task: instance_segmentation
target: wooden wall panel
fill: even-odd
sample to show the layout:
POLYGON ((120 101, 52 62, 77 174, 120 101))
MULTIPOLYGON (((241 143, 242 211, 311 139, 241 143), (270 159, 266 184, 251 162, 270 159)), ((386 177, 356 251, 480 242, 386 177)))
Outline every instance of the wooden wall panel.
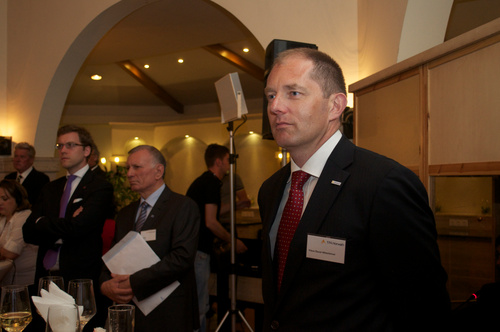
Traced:
POLYGON ((419 86, 419 78, 417 74, 391 85, 387 85, 356 97, 355 118, 356 133, 355 142, 358 146, 371 150, 396 160, 402 164, 411 168, 419 167, 420 135, 419 86), (398 96, 397 101, 394 96, 398 96))
POLYGON ((442 63, 435 67, 430 66, 429 75, 429 143, 429 165, 500 161, 500 89, 500 42, 446 62, 442 63))

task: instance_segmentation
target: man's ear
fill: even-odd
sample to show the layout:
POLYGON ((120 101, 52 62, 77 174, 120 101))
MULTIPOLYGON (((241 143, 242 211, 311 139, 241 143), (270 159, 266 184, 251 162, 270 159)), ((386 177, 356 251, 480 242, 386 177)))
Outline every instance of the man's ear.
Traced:
POLYGON ((155 167, 156 173, 155 177, 158 179, 163 178, 164 172, 164 166, 162 164, 158 163, 155 167))
POLYGON ((84 149, 84 154, 87 159, 88 159, 88 158, 90 155, 91 151, 92 151, 90 146, 85 146, 84 149))
POLYGON ((341 93, 333 93, 329 98, 329 110, 330 114, 329 118, 330 120, 339 119, 347 105, 347 97, 345 94, 341 93))

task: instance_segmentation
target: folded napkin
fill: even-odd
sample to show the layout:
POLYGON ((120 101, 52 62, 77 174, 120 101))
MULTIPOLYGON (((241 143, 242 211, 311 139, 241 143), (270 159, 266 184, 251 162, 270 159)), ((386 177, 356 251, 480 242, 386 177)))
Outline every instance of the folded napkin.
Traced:
MULTIPOLYGON (((41 316, 47 321, 47 316, 48 310, 50 306, 57 306, 66 305, 73 306, 75 305, 75 301, 73 297, 60 289, 54 282, 50 282, 49 287, 49 291, 43 289, 39 292, 41 296, 32 296, 32 300, 41 316)), ((80 316, 83 311, 83 306, 78 306, 79 314, 80 316)))

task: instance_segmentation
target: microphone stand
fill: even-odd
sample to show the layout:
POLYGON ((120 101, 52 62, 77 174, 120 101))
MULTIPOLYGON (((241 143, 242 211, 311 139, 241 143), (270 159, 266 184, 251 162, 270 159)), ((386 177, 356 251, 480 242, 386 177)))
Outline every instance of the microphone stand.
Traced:
MULTIPOLYGON (((240 317, 250 331, 254 332, 241 312, 236 307, 236 277, 237 279, 236 272, 237 268, 236 263, 236 249, 235 226, 235 194, 234 189, 235 185, 234 182, 235 162, 237 157, 234 153, 233 121, 229 121, 227 129, 229 132, 230 160, 229 158, 230 166, 230 235, 231 239, 230 258, 230 274, 229 274, 231 301, 229 310, 227 311, 216 330, 216 332, 220 330, 230 313, 231 315, 231 331, 236 332, 236 327, 237 313, 240 317)), ((240 101, 238 98, 238 105, 240 101)))

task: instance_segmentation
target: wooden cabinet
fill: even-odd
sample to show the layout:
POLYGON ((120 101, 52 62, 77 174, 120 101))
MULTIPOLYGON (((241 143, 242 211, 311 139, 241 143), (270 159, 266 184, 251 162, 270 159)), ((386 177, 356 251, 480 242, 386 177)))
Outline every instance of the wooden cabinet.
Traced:
POLYGON ((495 280, 494 240, 499 234, 499 214, 500 194, 496 193, 500 163, 500 20, 497 19, 353 84, 349 86, 349 92, 354 93, 354 143, 394 159, 414 171, 428 189, 433 210, 438 206, 436 218, 439 235, 439 244, 444 265, 450 277, 448 287, 453 300, 464 300, 481 285, 495 280), (471 177, 492 176, 492 189, 488 194, 490 209, 486 216, 480 211, 464 214, 457 210, 440 211, 435 195, 435 180, 441 177, 471 177), (467 227, 457 226, 466 223, 467 227))

